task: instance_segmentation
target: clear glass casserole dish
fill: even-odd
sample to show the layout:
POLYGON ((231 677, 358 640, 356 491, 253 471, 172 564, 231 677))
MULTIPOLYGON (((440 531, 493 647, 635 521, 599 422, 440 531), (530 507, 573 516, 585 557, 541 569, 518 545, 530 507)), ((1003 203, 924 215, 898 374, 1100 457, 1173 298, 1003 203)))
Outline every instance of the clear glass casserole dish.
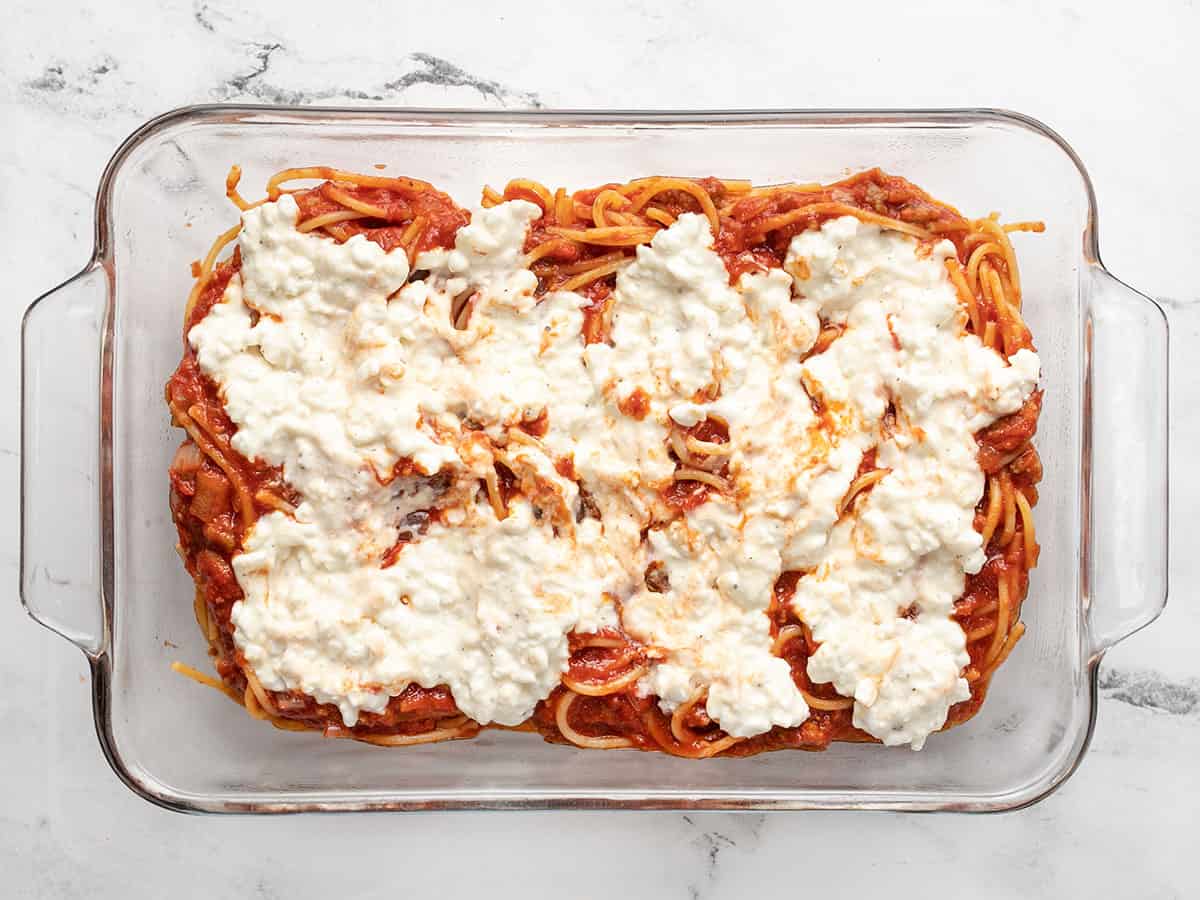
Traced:
POLYGON ((1095 199, 1084 166, 1061 138, 1030 118, 999 111, 651 113, 501 113, 212 106, 178 110, 147 123, 121 146, 104 174, 97 197, 95 251, 86 269, 30 306, 23 325, 22 598, 32 617, 81 646, 92 665, 95 723, 102 747, 117 774, 137 793, 170 809, 208 812, 471 808, 848 808, 1000 810, 1035 802, 1068 778, 1087 748, 1096 712, 1096 666, 1106 648, 1156 618, 1165 603, 1167 579, 1167 325, 1161 308, 1112 277, 1098 260, 1095 199), (192 618, 192 585, 174 553, 175 532, 167 506, 166 469, 179 440, 162 404, 163 385, 179 359, 182 306, 190 286, 189 265, 234 218, 223 184, 230 163, 242 165, 247 187, 288 166, 320 163, 363 172, 378 164, 428 180, 470 205, 482 184, 524 174, 552 184, 600 183, 655 173, 746 178, 758 183, 835 178, 876 164, 974 215, 999 208, 1008 218, 1041 218, 1048 230, 1019 240, 1028 321, 1041 354, 1046 400, 1037 437, 1046 473, 1036 514, 1043 551, 1023 612, 1029 632, 996 678, 981 713, 964 726, 933 737, 922 752, 841 743, 820 754, 772 753, 749 758, 683 761, 659 754, 585 751, 544 744, 535 736, 490 731, 471 741, 392 750, 270 729, 168 669, 174 659, 203 665, 205 646, 192 618))

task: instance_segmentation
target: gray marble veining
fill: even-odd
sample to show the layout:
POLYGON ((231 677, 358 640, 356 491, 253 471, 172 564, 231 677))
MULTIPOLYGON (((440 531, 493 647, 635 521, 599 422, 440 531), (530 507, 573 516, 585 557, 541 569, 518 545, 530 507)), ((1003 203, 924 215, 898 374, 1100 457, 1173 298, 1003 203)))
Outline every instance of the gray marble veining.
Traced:
MULTIPOLYGON (((1186 515, 1200 500, 1196 486, 1176 483, 1175 595, 1161 620, 1112 651, 1101 670, 1100 718, 1092 748, 1080 771, 1059 793, 1027 811, 989 817, 853 814, 499 813, 206 820, 165 813, 135 798, 110 774, 91 731, 86 665, 76 650, 26 619, 17 604, 18 319, 28 301, 75 271, 89 256, 95 183, 116 143, 145 119, 178 105, 218 101, 455 106, 641 108, 1008 106, 1039 116, 1065 133, 1089 164, 1100 197, 1107 264, 1148 294, 1172 298, 1176 338, 1200 338, 1193 258, 1200 228, 1189 199, 1200 194, 1193 87, 1200 82, 1200 11, 1195 3, 1147 0, 1135 9, 1071 2, 974 8, 960 3, 825 5, 619 2, 592 6, 582 17, 573 4, 451 4, 413 9, 382 1, 340 7, 308 2, 241 4, 223 1, 44 2, 12 4, 0 34, 0 206, 5 211, 0 259, 10 297, 0 335, 0 370, 10 401, 0 406, 0 471, 8 515, 0 519, 0 565, 13 588, 0 618, 0 894, 22 897, 373 897, 445 895, 467 882, 496 896, 713 898, 802 893, 799 878, 815 878, 830 896, 1115 897, 1170 898, 1196 895, 1192 868, 1200 819, 1200 607, 1191 588, 1200 578, 1186 515), (606 869, 580 877, 581 865, 602 850, 606 869)), ((1178 351, 1176 386, 1200 389, 1200 361, 1178 351)), ((1177 438, 1200 438, 1194 419, 1180 417, 1177 438)))

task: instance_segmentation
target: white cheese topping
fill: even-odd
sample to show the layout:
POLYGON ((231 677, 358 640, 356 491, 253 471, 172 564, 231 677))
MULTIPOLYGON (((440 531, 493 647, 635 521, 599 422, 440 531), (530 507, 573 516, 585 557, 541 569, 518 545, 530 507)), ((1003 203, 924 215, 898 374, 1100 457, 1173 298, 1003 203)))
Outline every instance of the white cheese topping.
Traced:
POLYGON ((816 682, 832 682, 840 694, 855 697, 854 724, 890 745, 909 743, 918 750, 928 734, 944 725, 949 706, 970 696, 962 670, 968 662, 963 631, 950 617, 968 572, 977 572, 985 561, 980 536, 971 523, 984 486, 974 433, 999 417, 1017 410, 1037 384, 1038 357, 1021 349, 1008 364, 964 329, 963 314, 942 263, 954 250, 944 241, 923 256, 910 238, 846 217, 794 238, 788 260, 804 259, 811 276, 797 284, 798 293, 819 305, 822 316, 847 328, 827 351, 804 364, 809 389, 831 410, 836 424, 830 440, 848 449, 848 459, 827 475, 843 491, 863 451, 877 444, 877 466, 891 471, 857 504, 857 515, 845 518, 816 541, 814 533, 786 547, 787 565, 811 571, 799 583, 792 605, 821 645, 808 662, 808 675, 816 682), (880 433, 879 420, 890 398, 896 409, 897 428, 891 437, 880 433))
POLYGON ((661 594, 643 589, 623 605, 623 623, 631 633, 669 651, 667 661, 654 666, 641 683, 642 690, 659 696, 661 706, 669 711, 690 698, 699 687, 707 690, 706 710, 730 735, 746 737, 765 732, 773 726, 797 726, 808 717, 808 706, 794 684, 788 663, 771 653, 772 640, 766 611, 781 564, 770 534, 761 534, 760 523, 747 521, 731 503, 713 498, 686 517, 648 535, 651 556, 664 565, 670 588, 661 594))
POLYGON ((347 724, 353 724, 360 710, 381 711, 389 698, 413 680, 427 687, 447 683, 461 709, 477 721, 519 725, 558 682, 568 657, 565 633, 574 628, 595 629, 602 618, 596 586, 610 577, 597 521, 584 522, 575 540, 556 540, 550 528, 536 522, 530 504, 516 501, 503 521, 497 521, 489 507, 470 507, 466 520, 451 527, 435 525, 419 540, 405 548, 391 568, 362 563, 351 552, 312 552, 332 536, 309 523, 274 512, 258 523, 234 567, 247 598, 234 612, 239 645, 264 685, 296 687, 339 707, 347 724))
POLYGON ((425 253, 417 263, 431 275, 405 287, 408 269, 403 251, 388 254, 361 237, 340 244, 295 230, 297 205, 287 196, 244 214, 242 276, 233 278, 224 298, 189 334, 202 368, 219 383, 229 414, 238 425, 236 449, 281 466, 304 500, 294 518, 275 512, 259 519, 233 565, 246 597, 234 608, 235 639, 263 685, 272 690, 297 689, 339 707, 348 726, 364 711, 379 711, 409 683, 449 686, 462 712, 482 722, 520 723, 558 682, 567 660, 566 632, 616 623, 611 599, 627 580, 594 520, 555 532, 554 520, 573 522, 576 485, 560 478, 546 452, 528 444, 494 448, 462 425, 467 419, 501 439, 507 427, 542 409, 585 405, 593 387, 582 366, 580 297, 561 293, 534 305, 535 278, 518 264, 520 247, 537 207, 519 201, 482 212, 458 234, 455 251, 425 253), (540 520, 526 502, 514 502, 505 521, 474 501, 475 485, 498 457, 535 486, 540 520), (408 512, 445 504, 447 520, 402 549, 394 566, 380 567, 408 512), (382 484, 401 457, 410 457, 425 473, 446 472, 451 484, 435 491, 436 480, 403 478, 382 484), (467 330, 456 330, 450 319, 452 301, 466 292, 478 292, 467 330))
POLYGON ((786 662, 774 654, 767 611, 780 573, 803 570, 792 605, 820 643, 808 675, 855 699, 854 723, 887 743, 921 745, 966 691, 964 634, 949 615, 968 573, 984 562, 972 515, 984 488, 973 433, 1017 409, 1037 384, 1038 357, 1022 350, 1008 363, 969 334, 942 263, 951 246, 920 249, 913 239, 844 217, 793 239, 785 270, 744 277, 732 287, 704 217, 685 213, 616 277, 610 342, 583 346, 583 297, 562 291, 535 298, 536 278, 522 263, 522 246, 538 207, 519 200, 476 212, 451 249, 426 252, 415 263, 426 277, 410 282, 406 256, 357 237, 342 244, 296 230, 297 204, 287 195, 243 214, 241 273, 189 337, 203 371, 219 385, 240 452, 278 466, 304 499, 293 516, 277 511, 258 519, 233 565, 246 597, 234 607, 235 640, 265 688, 299 690, 339 707, 348 726, 364 711, 379 711, 409 683, 449 686, 461 711, 479 721, 516 725, 557 685, 568 661, 566 633, 620 624, 659 656, 638 686, 669 711, 703 691, 708 714, 730 735, 744 737, 803 722, 809 711, 786 662), (660 500, 675 471, 667 437, 712 416, 728 427, 730 491, 678 517, 660 500), (522 491, 501 521, 477 489, 501 462, 522 491), (867 451, 889 473, 840 517, 838 508, 867 451), (805 359, 825 320, 845 329, 827 350, 805 359), (549 431, 534 439, 515 427, 541 417, 549 431), (642 573, 653 563, 666 578, 649 591, 642 573), (388 566, 382 562, 402 534, 411 539, 388 566), (890 402, 898 424, 887 434, 880 425, 890 402), (621 412, 636 393, 646 415, 621 412))
MULTIPOLYGON (((730 286, 728 272, 712 248, 713 238, 706 217, 687 213, 638 251, 637 261, 618 276, 614 300, 612 347, 589 347, 589 367, 608 377, 604 392, 624 396, 640 388, 651 400, 647 428, 655 429, 647 444, 665 456, 664 440, 670 420, 691 425, 713 413, 729 423, 731 443, 740 453, 773 436, 771 466, 787 465, 791 453, 783 442, 803 433, 813 411, 798 382, 797 348, 810 345, 816 334, 816 318, 790 302, 790 277, 782 272, 743 284, 742 294, 730 286), (693 402, 710 385, 721 387, 722 399, 710 404, 693 402)), ((670 587, 661 593, 642 588, 623 602, 623 623, 631 635, 668 651, 668 661, 653 667, 639 685, 669 712, 700 689, 707 689, 706 711, 732 736, 752 736, 776 726, 796 726, 808 717, 808 706, 793 682, 787 662, 774 655, 767 611, 781 566, 777 539, 783 523, 778 520, 748 519, 732 504, 709 500, 684 519, 648 533, 649 559, 664 564, 670 587)))
MULTIPOLYGON (((965 635, 950 615, 967 573, 977 571, 985 560, 972 517, 984 487, 973 434, 1000 416, 1017 410, 1036 384, 1039 362, 1029 350, 1016 353, 1011 366, 964 330, 963 316, 942 262, 954 249, 945 241, 923 256, 912 239, 845 216, 794 238, 785 268, 810 274, 794 286, 786 271, 742 277, 740 310, 731 310, 721 272, 694 266, 695 298, 715 298, 725 317, 717 330, 662 310, 679 346, 706 340, 721 397, 712 403, 676 402, 683 377, 671 370, 650 382, 674 421, 687 428, 711 414, 727 424, 733 449, 730 468, 740 512, 710 500, 682 521, 649 534, 650 557, 664 565, 671 586, 662 594, 643 589, 623 604, 623 623, 634 635, 671 651, 670 661, 651 670, 640 686, 670 710, 707 687, 707 710, 732 735, 752 734, 804 720, 808 708, 784 668, 771 666, 766 612, 774 582, 783 571, 803 571, 792 606, 822 645, 807 664, 809 677, 855 699, 854 724, 888 744, 920 745, 944 723, 951 704, 967 698, 965 635), (839 522, 839 506, 869 449, 877 447, 877 466, 892 470, 839 522), (827 350, 801 362, 819 331, 819 317, 846 328, 827 350), (897 410, 895 434, 887 438, 880 429, 889 400, 897 410), (818 423, 813 399, 823 406, 826 422, 818 423)), ((643 280, 631 283, 618 278, 618 301, 639 288, 648 299, 633 308, 670 304, 670 294, 654 297, 643 280)), ((684 217, 677 229, 696 242, 681 259, 693 259, 712 239, 684 217)), ((695 371, 694 361, 683 354, 679 371, 695 371)), ((613 324, 616 338, 624 307, 618 302, 613 324)))

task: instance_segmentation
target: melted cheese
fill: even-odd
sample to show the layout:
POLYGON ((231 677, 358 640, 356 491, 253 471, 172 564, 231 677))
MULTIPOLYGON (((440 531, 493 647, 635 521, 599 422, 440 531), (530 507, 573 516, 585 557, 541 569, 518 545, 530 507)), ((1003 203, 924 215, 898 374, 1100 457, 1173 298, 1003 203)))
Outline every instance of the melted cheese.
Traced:
POLYGON ((660 653, 638 686, 669 711, 703 690, 709 715, 730 734, 744 737, 803 722, 809 711, 785 661, 774 655, 767 610, 781 572, 804 570, 792 604, 822 646, 809 662, 809 677, 855 699, 854 723, 887 743, 919 746, 966 694, 964 635, 949 616, 965 577, 984 562, 972 519, 984 482, 974 458, 974 432, 1021 405, 1037 382, 1037 357, 1022 350, 1009 363, 968 334, 942 264, 948 243, 920 253, 914 240, 844 217, 793 239, 786 270, 745 276, 732 287, 703 217, 685 213, 617 276, 610 342, 583 346, 583 297, 563 291, 535 299, 536 278, 522 263, 522 246, 538 207, 519 200, 476 212, 451 249, 423 253, 414 267, 429 274, 410 282, 406 256, 356 237, 343 244, 295 230, 298 207, 288 195, 243 215, 242 272, 189 336, 202 369, 219 385, 241 452, 279 466, 304 499, 294 516, 274 512, 258 520, 233 564, 246 598, 234 606, 235 641, 267 689, 299 690, 339 707, 348 726, 411 684, 449 686, 462 712, 483 723, 519 724, 556 685, 568 662, 566 634, 619 624, 660 653), (659 497, 676 468, 666 443, 672 425, 692 426, 712 415, 729 426, 731 492, 674 519, 659 497), (521 491, 502 521, 477 494, 497 462, 513 471, 521 491), (870 448, 889 473, 843 517, 837 507, 870 448), (433 508, 439 516, 385 567, 381 563, 413 512, 433 508), (845 327, 828 350, 805 360, 824 319, 845 327), (642 576, 650 563, 662 564, 668 585, 649 591, 642 576), (530 439, 518 425, 545 416, 548 433, 530 439), (635 419, 620 408, 641 393, 647 415, 635 419), (900 426, 885 436, 880 423, 890 401, 900 426), (585 490, 601 518, 579 517, 585 490), (451 319, 465 302, 469 310, 462 330, 451 319))
POLYGON ((970 696, 962 671, 968 662, 963 631, 950 617, 968 572, 977 572, 985 560, 980 535, 973 528, 974 511, 985 487, 973 434, 1002 415, 1016 411, 1037 384, 1038 360, 1029 350, 1018 351, 1009 364, 964 331, 963 314, 942 263, 954 250, 944 241, 922 256, 911 239, 846 217, 794 238, 788 260, 804 259, 810 274, 796 289, 828 319, 847 327, 828 350, 805 363, 806 384, 834 413, 833 441, 846 448, 844 463, 829 469, 835 489, 843 489, 865 450, 877 444, 877 466, 891 471, 857 504, 857 511, 820 535, 811 534, 785 548, 789 566, 811 570, 799 583, 792 605, 821 645, 807 665, 812 680, 832 683, 841 694, 855 698, 854 724, 890 745, 908 743, 919 749, 928 734, 944 725, 949 706, 970 696), (891 437, 880 434, 879 421, 889 399, 896 406, 897 429, 891 437))
MULTIPOLYGON (((606 393, 622 395, 640 388, 648 397, 659 453, 670 421, 693 423, 716 414, 729 424, 733 471, 758 469, 762 453, 777 454, 765 469, 789 465, 784 442, 803 434, 813 410, 798 381, 797 351, 810 345, 816 334, 816 315, 790 302, 790 277, 782 272, 742 281, 740 291, 730 287, 727 270, 712 248, 713 238, 705 217, 687 213, 638 251, 637 261, 619 275, 614 300, 612 343, 599 359, 607 365, 606 393), (709 385, 721 388, 721 399, 712 403, 695 402, 709 385)), ((638 686, 645 693, 657 695, 664 710, 671 711, 699 690, 707 690, 706 711, 732 736, 752 736, 776 726, 795 726, 808 717, 808 706, 793 682, 788 665, 774 654, 767 611, 781 567, 778 542, 787 529, 782 518, 750 516, 733 504, 710 499, 684 519, 648 533, 649 560, 664 563, 670 587, 660 594, 642 587, 623 602, 623 622, 630 634, 668 652, 668 661, 653 667, 638 686)), ((752 496, 739 480, 738 499, 752 496)))
POLYGON ((266 687, 295 687, 340 708, 346 724, 353 724, 362 710, 378 712, 409 683, 449 685, 460 708, 477 721, 516 725, 525 719, 558 682, 567 662, 566 631, 594 629, 611 618, 611 609, 602 610, 595 587, 611 577, 597 522, 586 523, 573 540, 556 540, 550 528, 538 523, 528 502, 516 502, 502 522, 486 507, 468 507, 467 518, 451 527, 436 525, 400 554, 394 566, 380 569, 377 557, 365 564, 352 553, 328 548, 331 535, 307 522, 274 513, 260 520, 234 566, 247 598, 234 610, 239 646, 266 687), (326 552, 312 553, 313 546, 326 545, 326 552))
POLYGON ((732 736, 748 737, 779 726, 796 726, 808 718, 808 706, 793 682, 787 662, 771 653, 772 641, 766 611, 781 565, 772 534, 759 533, 772 526, 764 521, 747 521, 734 505, 714 498, 698 507, 692 514, 648 534, 650 556, 664 565, 670 587, 663 593, 642 590, 623 605, 623 621, 629 632, 669 651, 667 660, 653 667, 640 684, 643 691, 657 695, 663 709, 671 711, 699 690, 707 691, 706 712, 732 736))
MULTIPOLYGON (((733 452, 729 466, 740 510, 710 500, 682 521, 649 535, 650 557, 665 566, 670 586, 663 594, 643 589, 623 604, 624 624, 634 635, 670 650, 670 661, 653 669, 640 684, 669 712, 702 688, 708 688, 708 712, 732 735, 752 734, 804 720, 808 709, 782 668, 771 667, 766 615, 772 585, 783 571, 803 571, 792 606, 822 645, 808 663, 809 677, 855 699, 854 724, 888 744, 920 745, 945 722, 949 706, 967 697, 965 635, 949 615, 969 573, 984 563, 980 537, 971 524, 984 484, 975 456, 974 432, 1019 407, 1037 383, 1037 356, 1021 350, 1009 364, 968 334, 942 262, 954 249, 945 241, 923 256, 912 239, 845 217, 794 238, 785 269, 810 273, 794 287, 786 271, 743 277, 739 284, 741 314, 727 312, 721 329, 703 331, 721 390, 716 402, 674 402, 685 379, 670 369, 650 382, 675 421, 687 427, 711 415, 727 423, 733 452), (846 518, 838 508, 869 449, 877 447, 877 466, 891 470, 846 518), (825 352, 800 361, 816 339, 820 318, 846 329, 825 352), (898 431, 886 440, 880 425, 889 402, 897 407, 898 431), (824 408, 824 422, 813 413, 813 398, 824 408)), ((618 302, 640 289, 643 308, 659 304, 671 328, 686 329, 687 316, 667 314, 672 294, 642 280, 629 284, 618 279, 618 302)), ((694 297, 728 297, 713 268, 694 297)), ((695 245, 710 246, 712 237, 684 224, 695 245)), ((695 372, 693 361, 682 355, 681 372, 695 372)), ((674 343, 686 346, 690 337, 676 333, 674 343)))
POLYGON ((558 681, 567 661, 566 632, 616 623, 611 600, 628 581, 595 520, 556 533, 552 521, 572 521, 577 488, 558 476, 547 450, 529 444, 497 447, 463 425, 465 421, 502 441, 508 428, 542 409, 586 405, 593 386, 582 366, 580 297, 561 293, 535 305, 533 275, 518 266, 520 248, 536 207, 520 201, 480 213, 457 237, 455 251, 425 253, 417 262, 430 276, 408 285, 404 252, 387 253, 361 237, 340 244, 295 230, 297 204, 286 197, 244 214, 242 276, 232 280, 223 300, 189 334, 202 368, 220 384, 227 410, 238 427, 236 449, 279 465, 304 499, 293 518, 274 512, 259 519, 233 565, 246 597, 234 607, 235 641, 265 687, 275 690, 296 689, 338 706, 348 726, 364 711, 378 712, 408 684, 449 685, 462 712, 484 723, 519 724, 558 681), (476 485, 498 457, 545 490, 535 496, 539 507, 516 501, 504 521, 473 501, 476 485), (447 520, 404 548, 393 566, 380 567, 408 511, 443 504, 447 520), (441 471, 451 476, 450 488, 431 493, 430 479, 399 478, 383 484, 395 463, 406 456, 428 475, 441 471), (478 294, 467 330, 457 331, 450 320, 451 303, 466 292, 478 294))

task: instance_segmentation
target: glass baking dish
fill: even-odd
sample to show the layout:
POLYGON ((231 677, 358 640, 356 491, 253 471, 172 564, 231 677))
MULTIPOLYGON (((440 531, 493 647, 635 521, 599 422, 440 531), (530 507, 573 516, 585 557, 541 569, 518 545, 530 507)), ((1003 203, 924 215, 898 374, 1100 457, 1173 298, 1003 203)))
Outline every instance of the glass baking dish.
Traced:
POLYGON ((1094 193, 1079 158, 1059 136, 1029 117, 998 111, 643 113, 470 112, 210 106, 175 110, 144 125, 118 149, 98 188, 94 256, 82 273, 34 302, 23 325, 22 597, 32 617, 76 643, 91 661, 95 723, 104 752, 118 775, 139 795, 171 809, 210 812, 482 808, 875 808, 920 810, 1000 810, 1035 802, 1068 778, 1086 750, 1096 716, 1096 666, 1105 649, 1154 619, 1165 604, 1167 574, 1167 323, 1159 306, 1109 275, 1098 258, 1094 193), (759 183, 832 179, 877 164, 975 215, 998 209, 1011 219, 1043 218, 1046 234, 1017 237, 1030 324, 1041 354, 1046 398, 1038 439, 1046 472, 1036 517, 1043 552, 1024 611, 1028 634, 999 673, 981 713, 964 726, 933 737, 921 753, 845 743, 816 754, 777 752, 746 759, 683 761, 660 754, 585 751, 545 744, 531 735, 485 732, 478 740, 396 750, 273 730, 168 669, 176 658, 205 668, 205 646, 192 617, 192 586, 174 551, 165 472, 181 434, 169 425, 162 387, 179 359, 182 306, 190 285, 189 265, 236 216, 224 193, 225 172, 240 163, 248 193, 279 168, 318 163, 369 172, 375 163, 431 181, 467 205, 484 185, 523 175, 573 187, 659 173, 747 178, 759 183))

